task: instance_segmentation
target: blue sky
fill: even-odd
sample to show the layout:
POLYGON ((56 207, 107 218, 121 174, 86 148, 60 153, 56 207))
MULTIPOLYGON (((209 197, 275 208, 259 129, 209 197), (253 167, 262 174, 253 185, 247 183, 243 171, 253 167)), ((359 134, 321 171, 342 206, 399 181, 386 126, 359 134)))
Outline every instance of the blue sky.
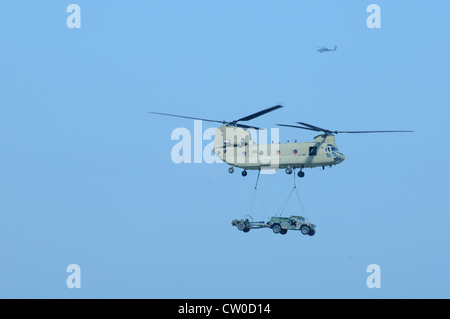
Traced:
MULTIPOLYGON (((449 117, 450 30, 447 17, 450 7, 448 1, 338 1, 177 1, 75 1, 81 9, 81 30, 66 27, 68 1, 15 1, 2 4, 0 16, 0 146, 0 298, 449 298, 450 266, 448 226, 450 222, 447 161, 450 155, 446 140, 449 117), (315 237, 305 237, 292 231, 283 237, 264 229, 245 234, 230 225, 232 219, 244 216, 257 175, 252 171, 244 179, 238 171, 229 175, 226 164, 174 164, 171 158, 172 130, 181 126, 193 131, 194 121, 148 115, 148 110, 224 120, 233 120, 279 103, 286 107, 254 120, 252 124, 265 127, 302 121, 332 129, 349 130, 413 129, 413 134, 338 135, 335 141, 347 160, 332 169, 307 169, 305 178, 297 183, 308 218, 318 226, 315 237), (66 266, 77 263, 81 269, 81 289, 66 287, 66 266), (366 24, 368 4, 377 3, 381 9, 381 29, 369 29, 366 24), (377 263, 381 268, 381 288, 368 289, 366 266, 377 263), (338 45, 338 51, 321 54, 315 51, 319 45, 338 45)), ((251 215, 257 220, 266 220, 269 214, 276 213, 292 187, 293 178, 280 171, 275 175, 263 175, 258 186, 265 206, 256 201, 251 215)), ((312 132, 281 128, 280 140, 312 141, 312 132)), ((286 213, 298 211, 294 200, 288 205, 286 213)), ((214 126, 203 122, 203 129, 214 126)))

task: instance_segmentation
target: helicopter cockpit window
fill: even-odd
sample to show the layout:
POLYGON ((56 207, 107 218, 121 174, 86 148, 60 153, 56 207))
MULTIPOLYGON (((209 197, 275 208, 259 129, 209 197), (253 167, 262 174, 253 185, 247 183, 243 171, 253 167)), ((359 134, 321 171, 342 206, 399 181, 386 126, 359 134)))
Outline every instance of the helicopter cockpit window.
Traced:
POLYGON ((337 147, 331 147, 331 151, 336 152, 338 151, 337 147))
POLYGON ((310 147, 309 150, 309 155, 312 156, 318 155, 317 154, 317 147, 310 147))

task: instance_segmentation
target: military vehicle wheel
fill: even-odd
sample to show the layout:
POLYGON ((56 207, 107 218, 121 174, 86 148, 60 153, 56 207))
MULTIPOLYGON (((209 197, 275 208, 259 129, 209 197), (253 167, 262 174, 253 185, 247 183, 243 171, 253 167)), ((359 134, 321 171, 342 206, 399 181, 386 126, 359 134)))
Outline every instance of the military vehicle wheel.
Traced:
POLYGON ((311 230, 309 226, 305 225, 302 225, 300 229, 301 233, 304 235, 305 235, 309 234, 310 230, 311 230))
POLYGON ((243 223, 239 223, 237 226, 238 230, 243 231, 244 231, 246 227, 245 226, 243 223))
POLYGON ((306 175, 305 174, 303 171, 299 171, 297 175, 298 175, 298 177, 302 178, 306 175))
POLYGON ((276 234, 280 233, 282 229, 280 225, 278 224, 274 224, 272 228, 273 232, 276 234))
POLYGON ((280 234, 285 235, 286 234, 288 230, 286 229, 281 229, 280 234))
POLYGON ((308 234, 310 236, 314 236, 315 232, 315 229, 310 229, 310 230, 308 234))
POLYGON ((292 169, 290 168, 286 168, 286 172, 285 170, 286 174, 290 175, 291 173, 292 175, 292 169))
POLYGON ((233 167, 229 167, 231 168, 228 168, 228 171, 230 174, 234 172, 234 168, 233 167))
POLYGON ((246 233, 250 231, 250 228, 247 227, 243 229, 243 233, 244 232, 246 233))
POLYGON ((247 176, 247 171, 245 170, 243 170, 241 174, 243 175, 241 176, 245 176, 243 177, 247 176))

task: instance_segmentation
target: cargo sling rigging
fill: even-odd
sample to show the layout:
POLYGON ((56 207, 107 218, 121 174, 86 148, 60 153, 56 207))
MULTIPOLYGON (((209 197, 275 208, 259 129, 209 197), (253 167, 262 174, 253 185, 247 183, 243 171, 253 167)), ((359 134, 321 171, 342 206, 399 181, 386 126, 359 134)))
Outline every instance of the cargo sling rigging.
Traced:
MULTIPOLYGON (((295 193, 299 204, 299 208, 301 212, 300 216, 301 215, 303 215, 307 220, 308 218, 299 194, 298 190, 296 186, 296 179, 295 168, 294 170, 294 184, 292 190, 291 190, 279 209, 275 215, 276 216, 281 216, 284 212, 293 194, 294 193, 295 193)), ((260 170, 258 170, 257 180, 256 181, 254 189, 252 194, 251 199, 246 211, 246 215, 250 215, 252 210, 255 197, 256 193, 257 194, 265 212, 268 213, 261 196, 258 191, 258 188, 257 188, 259 180, 260 174, 260 170)))
POLYGON ((247 206, 246 215, 250 215, 251 211, 252 211, 254 199, 255 199, 255 195, 257 194, 265 212, 267 213, 267 210, 265 206, 261 196, 259 193, 257 188, 259 180, 261 170, 258 170, 258 173, 256 182, 251 198, 250 202, 248 208, 247 206))

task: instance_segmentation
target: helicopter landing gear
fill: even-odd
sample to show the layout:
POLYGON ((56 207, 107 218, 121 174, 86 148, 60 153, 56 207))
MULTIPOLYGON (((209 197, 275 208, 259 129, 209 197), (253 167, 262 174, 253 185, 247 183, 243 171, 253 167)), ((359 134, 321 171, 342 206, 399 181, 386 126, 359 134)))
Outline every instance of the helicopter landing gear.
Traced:
POLYGON ((299 171, 297 175, 298 175, 298 177, 302 178, 306 175, 305 174, 303 171, 299 171))
POLYGON ((293 172, 291 168, 286 168, 286 174, 290 175, 291 173, 292 175, 292 171, 293 172))
POLYGON ((247 171, 245 170, 244 169, 241 173, 241 174, 243 177, 247 176, 247 171))
POLYGON ((234 171, 234 166, 233 168, 232 166, 228 168, 228 171, 231 175, 234 171))

